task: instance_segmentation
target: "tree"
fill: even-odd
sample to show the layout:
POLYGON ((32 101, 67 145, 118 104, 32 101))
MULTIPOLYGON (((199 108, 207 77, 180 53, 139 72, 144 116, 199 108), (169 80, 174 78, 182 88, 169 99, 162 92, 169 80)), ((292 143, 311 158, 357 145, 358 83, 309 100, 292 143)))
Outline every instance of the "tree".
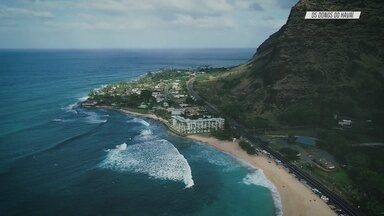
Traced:
POLYGON ((287 142, 291 144, 293 144, 294 143, 296 139, 294 135, 290 133, 291 134, 288 134, 287 142))
POLYGON ((280 151, 288 160, 292 161, 297 159, 298 157, 297 155, 300 153, 296 150, 290 148, 284 147, 286 148, 281 148, 280 151))
POLYGON ((251 155, 255 155, 257 153, 255 148, 249 143, 244 141, 240 141, 239 144, 239 146, 249 154, 251 155))

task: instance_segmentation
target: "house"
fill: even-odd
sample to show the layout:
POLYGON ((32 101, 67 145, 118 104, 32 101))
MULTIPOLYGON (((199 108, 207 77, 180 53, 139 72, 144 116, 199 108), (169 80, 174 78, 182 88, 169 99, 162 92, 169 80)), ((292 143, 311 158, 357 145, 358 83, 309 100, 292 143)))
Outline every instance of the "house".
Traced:
POLYGON ((202 110, 198 107, 187 107, 186 109, 185 107, 185 112, 187 116, 196 116, 200 115, 200 114, 202 110))
POLYGON ((138 89, 138 88, 134 88, 130 91, 132 91, 132 93, 139 95, 141 94, 141 90, 138 89))
POLYGON ((161 84, 157 84, 155 87, 156 92, 157 91, 160 91, 162 87, 162 85, 161 84))
POLYGON ((186 97, 186 95, 182 94, 175 94, 174 97, 177 98, 177 99, 186 97))
POLYGON ((177 90, 175 91, 180 91, 181 89, 179 82, 179 80, 176 80, 176 82, 173 82, 172 85, 172 89, 177 90))
POLYGON ((339 120, 338 124, 343 127, 352 127, 352 120, 348 119, 342 119, 340 120, 339 120))
POLYGON ((315 159, 314 162, 319 165, 323 168, 327 170, 331 170, 335 169, 335 165, 332 163, 326 160, 321 158, 322 159, 315 159))
POLYGON ((174 109, 171 111, 171 115, 173 116, 180 115, 184 114, 184 111, 186 110, 182 109, 174 109))
POLYGON ((153 97, 158 98, 156 97, 161 97, 162 95, 163 94, 159 91, 153 91, 152 94, 153 97))
POLYGON ((137 107, 140 109, 146 109, 149 107, 144 103, 140 103, 142 104, 137 107))
POLYGON ((156 102, 159 103, 165 100, 164 99, 163 97, 162 97, 156 97, 156 102))

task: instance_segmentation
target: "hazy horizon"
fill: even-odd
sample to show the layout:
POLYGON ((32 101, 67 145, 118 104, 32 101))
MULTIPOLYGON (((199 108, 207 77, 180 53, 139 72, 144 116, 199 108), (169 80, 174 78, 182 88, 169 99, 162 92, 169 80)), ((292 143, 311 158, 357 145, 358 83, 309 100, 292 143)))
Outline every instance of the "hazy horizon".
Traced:
POLYGON ((194 0, 158 0, 160 1, 150 0, 139 2, 131 0, 111 0, 79 1, 18 0, 14 1, 6 0, 0 3, 0 49, 165 49, 246 48, 255 48, 271 34, 278 30, 286 21, 290 10, 297 0, 214 0, 210 1, 194 0))
POLYGON ((0 46, 0 50, 218 50, 223 49, 221 50, 242 49, 256 49, 256 47, 169 47, 165 48, 157 47, 149 47, 139 48, 129 47, 125 48, 125 47, 120 48, 114 47, 109 48, 107 47, 103 48, 95 47, 85 47, 81 48, 71 47, 54 47, 42 48, 38 47, 20 48, 1 48, 0 46))

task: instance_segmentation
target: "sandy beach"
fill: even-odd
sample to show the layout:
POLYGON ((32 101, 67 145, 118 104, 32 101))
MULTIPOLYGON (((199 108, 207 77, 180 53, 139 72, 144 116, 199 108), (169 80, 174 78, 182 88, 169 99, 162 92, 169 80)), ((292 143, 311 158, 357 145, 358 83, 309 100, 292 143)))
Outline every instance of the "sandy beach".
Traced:
POLYGON ((212 137, 200 135, 187 135, 188 138, 208 144, 221 151, 228 153, 233 156, 249 163, 255 167, 262 170, 266 176, 275 186, 280 194, 283 208, 283 215, 290 216, 317 216, 336 215, 324 201, 323 201, 308 188, 300 182, 280 166, 277 165, 273 160, 263 156, 253 156, 249 155, 239 147, 239 145, 230 141, 223 141, 212 137))
MULTIPOLYGON (((258 169, 262 169, 265 175, 275 186, 280 194, 283 210, 283 215, 288 216, 321 216, 336 215, 327 204, 302 183, 300 182, 290 174, 282 167, 277 165, 273 160, 265 156, 253 156, 249 155, 243 150, 239 146, 237 142, 226 141, 220 140, 210 136, 204 135, 188 135, 187 138, 195 140, 212 146, 221 151, 228 153, 234 157, 246 162, 258 169)), ((124 113, 150 118, 159 121, 169 126, 169 122, 164 119, 153 114, 147 114, 139 113, 123 109, 116 109, 124 113)), ((111 107, 101 107, 104 108, 115 109, 111 107)))

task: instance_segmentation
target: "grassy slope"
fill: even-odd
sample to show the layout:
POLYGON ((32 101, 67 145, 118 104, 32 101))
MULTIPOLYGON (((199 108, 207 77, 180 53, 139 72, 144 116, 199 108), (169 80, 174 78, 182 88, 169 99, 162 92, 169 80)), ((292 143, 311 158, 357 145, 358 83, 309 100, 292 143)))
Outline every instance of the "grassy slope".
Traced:
POLYGON ((218 105, 225 111, 249 125, 256 124, 264 125, 257 120, 258 116, 270 119, 270 125, 275 126, 279 125, 276 119, 280 120, 280 124, 295 125, 329 125, 333 120, 334 114, 344 115, 360 119, 373 119, 377 121, 384 118, 384 38, 384 18, 378 14, 384 10, 384 4, 374 0, 366 1, 351 1, 312 1, 305 0, 298 3, 292 10, 286 25, 264 42, 258 49, 254 57, 247 63, 230 71, 206 81, 197 82, 197 87, 209 100, 218 105), (360 20, 339 20, 335 21, 323 20, 310 21, 302 19, 306 10, 315 10, 360 10, 364 11, 360 20))

